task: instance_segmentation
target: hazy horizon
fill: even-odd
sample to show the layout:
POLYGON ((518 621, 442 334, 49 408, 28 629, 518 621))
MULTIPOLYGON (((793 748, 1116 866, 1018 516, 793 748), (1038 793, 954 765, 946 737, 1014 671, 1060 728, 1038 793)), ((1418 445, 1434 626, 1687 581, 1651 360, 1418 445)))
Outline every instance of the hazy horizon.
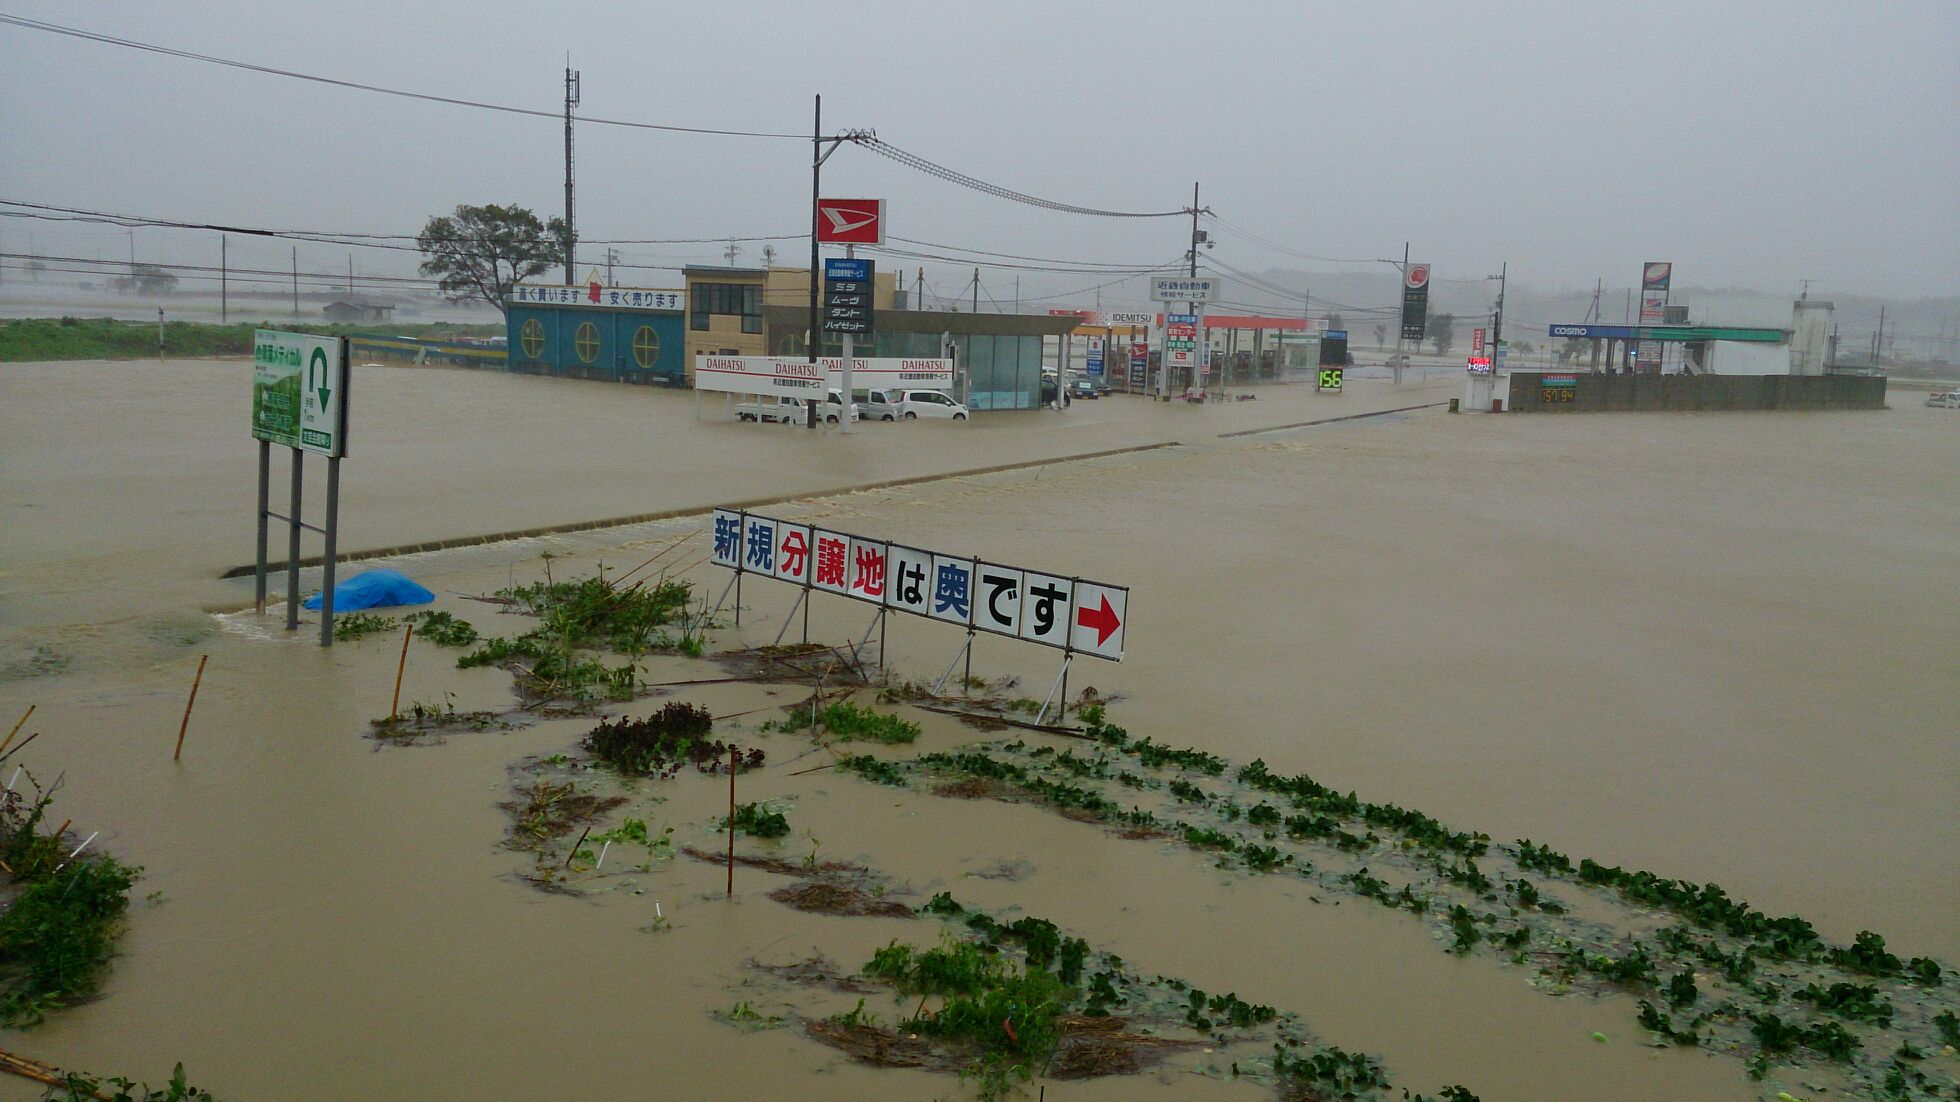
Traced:
MULTIPOLYGON (((807 134, 813 93, 824 95, 824 131, 867 127, 895 146, 992 183, 1059 202, 1130 211, 1184 208, 1197 179, 1215 243, 1202 262, 1220 272, 1328 271, 1381 278, 1405 241, 1447 287, 1481 281, 1507 261, 1514 280, 1549 292, 1632 283, 1643 259, 1673 260, 1677 285, 1795 293, 1912 299, 1959 295, 1960 9, 1934 3, 1852 11, 1771 4, 1517 7, 1505 11, 1243 5, 1190 17, 1157 3, 919 9, 770 7, 742 22, 701 10, 562 12, 511 4, 199 5, 192 10, 16 2, 4 13, 306 74, 556 112, 566 55, 583 76, 582 116, 682 125, 807 134)), ((411 234, 460 203, 520 203, 547 217, 564 213, 560 121, 378 95, 0 25, 0 94, 14 106, 0 141, 0 198, 178 220, 343 233, 411 234)), ((896 247, 953 259, 880 258, 910 274, 923 263, 931 292, 960 299, 978 261, 987 306, 1012 296, 1063 303, 1140 304, 1141 280, 1034 268, 1177 262, 1186 247, 1189 219, 1102 218, 1052 212, 979 194, 848 145, 825 165, 824 192, 887 197, 896 247), (1069 262, 1065 265, 964 255, 979 249, 1069 262)), ((775 243, 778 264, 807 263, 809 140, 693 135, 583 123, 577 127, 578 227, 582 239, 790 236, 775 243)), ((0 218, 0 252, 123 259, 133 240, 121 227, 0 218)), ((722 243, 620 245, 623 284, 676 285, 681 265, 727 262, 722 243)), ((303 269, 341 271, 351 250, 360 274, 413 275, 414 252, 299 245, 303 269)), ((209 233, 134 229, 138 258, 214 263, 209 233)), ((292 242, 232 237, 230 264, 286 269, 292 242)), ((760 264, 762 242, 744 242, 736 263, 760 264)), ((604 244, 586 244, 579 265, 603 265, 604 244)), ((1271 300, 1240 280, 1240 301, 1271 300)))

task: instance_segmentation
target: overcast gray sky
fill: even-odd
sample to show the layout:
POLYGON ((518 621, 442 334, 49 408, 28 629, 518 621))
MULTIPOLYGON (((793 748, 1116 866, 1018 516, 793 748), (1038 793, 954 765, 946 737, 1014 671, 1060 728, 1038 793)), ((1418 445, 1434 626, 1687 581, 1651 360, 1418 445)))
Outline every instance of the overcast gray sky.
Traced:
MULTIPOLYGON (((1404 240, 1443 277, 1484 276, 1502 261, 1536 286, 1625 285, 1645 259, 1673 259, 1678 283, 1794 291, 1801 277, 1832 291, 1910 296, 1960 294, 1960 3, 1649 2, 1640 4, 1213 3, 603 4, 229 0, 120 4, 0 0, 0 11, 225 57, 410 90, 556 110, 567 51, 585 79, 582 114, 684 125, 808 133, 812 93, 823 93, 825 128, 873 127, 882 139, 955 169, 1035 195, 1096 207, 1153 210, 1186 206, 1193 179, 1222 219, 1303 253, 1334 258, 1398 257, 1404 240)), ((341 231, 409 233, 461 202, 512 202, 562 213, 562 132, 556 122, 342 90, 0 25, 0 197, 193 220, 341 231)), ((798 234, 808 229, 809 143, 580 126, 578 228, 586 239, 798 234)), ((1155 264, 1181 254, 1189 223, 1066 216, 988 198, 847 147, 825 167, 825 192, 888 197, 891 233, 970 249, 1155 264)), ((36 246, 125 255, 121 231, 39 223, 36 246)), ((1226 235, 1212 256, 1244 270, 1328 267, 1226 235)), ((716 246, 625 246, 628 261, 655 265, 719 259, 716 246)), ((233 262, 286 263, 287 244, 233 242, 233 262)), ((1031 290, 1087 287, 1094 276, 1024 273, 1031 290)), ((362 271, 411 271, 411 254, 366 253, 362 271)), ((23 252, 27 223, 3 219, 0 246, 23 252)), ((990 294, 1003 294, 1014 272, 986 273, 990 294)), ((630 282, 675 286, 673 273, 648 272, 630 282)), ((143 246, 165 249, 168 233, 138 230, 143 246)), ((808 245, 789 241, 778 260, 797 263, 808 245)), ((321 247, 321 264, 343 265, 346 251, 321 247)))

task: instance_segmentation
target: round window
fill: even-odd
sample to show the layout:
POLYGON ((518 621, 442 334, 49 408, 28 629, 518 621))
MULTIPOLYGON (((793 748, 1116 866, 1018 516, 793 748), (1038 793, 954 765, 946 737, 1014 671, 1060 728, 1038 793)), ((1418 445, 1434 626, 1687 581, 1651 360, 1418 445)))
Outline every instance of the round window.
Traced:
POLYGON ((600 340, 596 326, 590 322, 581 322, 575 331, 574 338, 574 350, 580 361, 589 364, 595 360, 599 352, 600 340))
POLYGON ((651 369, 659 359, 660 347, 658 336, 650 325, 642 325, 636 330, 632 340, 632 351, 635 362, 642 369, 651 369))
POLYGON ((544 334, 542 325, 538 319, 533 318, 525 320, 520 330, 520 345, 525 356, 530 359, 539 359, 544 345, 544 334))

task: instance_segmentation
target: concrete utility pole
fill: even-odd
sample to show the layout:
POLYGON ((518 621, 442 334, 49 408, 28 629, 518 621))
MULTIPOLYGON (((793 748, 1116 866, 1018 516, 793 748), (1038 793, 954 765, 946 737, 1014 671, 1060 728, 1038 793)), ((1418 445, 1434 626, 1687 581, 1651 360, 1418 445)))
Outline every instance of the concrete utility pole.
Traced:
POLYGON ((1396 307, 1392 314, 1397 336, 1393 370, 1394 383, 1400 384, 1403 367, 1405 339, 1402 328, 1402 311, 1401 307, 1406 291, 1406 280, 1409 261, 1409 243, 1405 241, 1404 255, 1401 263, 1398 267, 1398 279, 1396 283, 1396 307))
POLYGON ((734 241, 730 241, 727 247, 724 251, 729 266, 733 267, 740 250, 734 241))
POLYGON ((620 259, 620 255, 617 249, 609 247, 606 251, 607 279, 607 285, 612 287, 615 283, 614 276, 614 266, 620 259))
POLYGON ((573 109, 580 104, 580 73, 569 67, 569 55, 565 76, 564 120, 565 190, 565 221, 566 231, 564 264, 566 286, 575 283, 575 250, 576 242, 574 196, 574 170, 573 109))
POLYGON ((221 324, 228 324, 228 235, 221 234, 221 324))
POLYGON ((1504 305, 1504 299, 1508 267, 1508 260, 1501 264, 1499 279, 1500 289, 1493 316, 1492 335, 1490 349, 1493 365, 1493 378, 1496 374, 1495 365, 1501 360, 1501 336, 1504 305))
POLYGON ((297 248, 295 244, 292 248, 292 293, 293 315, 296 319, 299 315, 299 294, 297 278, 297 248))
POLYGON ((977 266, 973 271, 972 282, 972 312, 978 314, 978 301, 980 290, 979 274, 980 270, 977 266))

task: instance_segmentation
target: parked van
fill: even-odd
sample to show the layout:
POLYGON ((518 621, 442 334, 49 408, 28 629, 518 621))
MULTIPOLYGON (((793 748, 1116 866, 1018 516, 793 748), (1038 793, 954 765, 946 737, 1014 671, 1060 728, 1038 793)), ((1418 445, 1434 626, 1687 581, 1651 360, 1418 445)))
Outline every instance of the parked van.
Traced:
POLYGON ((965 406, 939 391, 923 390, 873 390, 869 394, 864 414, 872 419, 885 421, 908 420, 923 418, 962 421, 968 419, 969 411, 965 406))

